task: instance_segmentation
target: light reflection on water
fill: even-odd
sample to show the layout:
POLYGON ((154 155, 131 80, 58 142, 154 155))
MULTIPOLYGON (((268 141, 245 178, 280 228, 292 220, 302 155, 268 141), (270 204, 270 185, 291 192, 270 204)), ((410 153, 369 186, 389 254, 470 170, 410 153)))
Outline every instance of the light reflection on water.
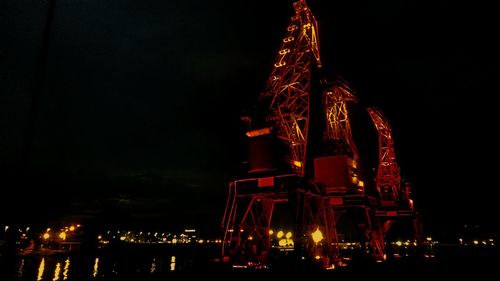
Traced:
POLYGON ((154 257, 151 265, 150 273, 154 273, 156 270, 156 260, 154 257))
POLYGON ((171 257, 170 270, 173 271, 175 270, 175 265, 176 257, 174 256, 171 257))
POLYGON ((93 269, 93 274, 91 275, 95 278, 97 276, 99 267, 99 258, 97 258, 99 257, 95 258, 93 269))
POLYGON ((179 260, 174 256, 155 257, 130 259, 126 258, 105 256, 91 257, 67 256, 47 256, 43 257, 30 257, 19 259, 13 273, 19 281, 58 281, 65 280, 69 281, 76 280, 106 280, 109 278, 124 276, 131 274, 135 274, 139 276, 144 276, 160 274, 178 270, 179 260))
POLYGON ((63 280, 67 280, 68 278, 68 274, 70 263, 70 258, 68 257, 65 262, 65 264, 63 274, 63 280))
POLYGON ((54 276, 52 280, 55 281, 59 280, 60 271, 61 267, 61 263, 58 262, 56 265, 54 272, 54 276))
POLYGON ((17 274, 16 274, 18 278, 21 278, 22 277, 24 268, 25 260, 23 257, 20 262, 18 267, 17 274))
POLYGON ((45 258, 42 258, 42 259, 39 266, 38 270, 37 281, 43 280, 42 279, 45 267, 45 258))

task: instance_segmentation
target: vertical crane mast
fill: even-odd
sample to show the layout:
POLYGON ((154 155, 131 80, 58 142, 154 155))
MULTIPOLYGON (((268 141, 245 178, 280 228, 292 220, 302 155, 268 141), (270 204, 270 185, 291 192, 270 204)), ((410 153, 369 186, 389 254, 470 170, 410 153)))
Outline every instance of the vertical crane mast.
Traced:
POLYGON ((302 176, 305 170, 307 141, 309 122, 309 108, 311 81, 311 68, 315 63, 317 67, 321 66, 317 33, 317 22, 304 0, 300 0, 293 3, 295 13, 287 29, 287 34, 283 40, 272 72, 267 82, 265 90, 261 95, 261 101, 267 104, 270 111, 268 119, 277 130, 277 136, 288 145, 290 150, 290 164, 293 170, 302 176))
POLYGON ((397 205, 399 200, 400 188, 401 181, 400 174, 400 169, 396 161, 393 138, 392 137, 392 131, 389 122, 380 111, 374 108, 368 108, 367 110, 378 132, 379 146, 379 159, 376 182, 376 186, 381 198, 382 205, 397 205))

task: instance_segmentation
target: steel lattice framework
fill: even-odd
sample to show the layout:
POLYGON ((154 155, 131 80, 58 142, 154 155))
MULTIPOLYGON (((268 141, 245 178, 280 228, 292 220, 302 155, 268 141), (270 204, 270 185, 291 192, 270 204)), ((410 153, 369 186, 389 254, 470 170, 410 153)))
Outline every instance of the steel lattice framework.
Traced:
POLYGON ((338 154, 350 155, 356 163, 359 161, 359 154, 353 139, 348 113, 347 102, 356 102, 357 98, 352 94, 352 90, 345 83, 337 79, 331 83, 326 82, 325 84, 329 84, 324 94, 325 115, 327 124, 324 138, 325 140, 334 142, 336 148, 343 151, 338 151, 338 154))
POLYGON ((315 62, 317 68, 321 66, 317 33, 317 22, 304 0, 293 3, 295 14, 291 19, 287 32, 280 49, 272 72, 267 82, 265 90, 261 96, 261 102, 266 102, 271 113, 268 118, 276 128, 278 136, 290 146, 291 166, 299 175, 304 175, 308 131, 309 125, 309 105, 311 82, 311 65, 315 62))
MULTIPOLYGON (((364 192, 364 184, 358 177, 359 154, 354 141, 349 118, 348 103, 358 101, 346 82, 341 79, 325 80, 312 74, 321 68, 321 64, 316 20, 304 0, 296 0, 293 4, 295 14, 291 19, 266 86, 260 97, 260 103, 265 109, 266 123, 264 127, 246 133, 249 138, 257 138, 266 135, 278 138, 288 146, 289 164, 293 171, 274 169, 260 171, 250 170, 249 174, 230 183, 228 198, 222 222, 223 234, 222 253, 223 259, 237 266, 265 266, 269 264, 271 254, 277 250, 271 241, 273 217, 276 210, 286 205, 288 215, 292 215, 295 239, 294 249, 306 256, 322 259, 321 263, 326 267, 336 263, 340 254, 338 241, 342 228, 342 218, 348 219, 359 227, 346 230, 361 235, 359 243, 365 246, 372 256, 379 261, 385 259, 385 237, 394 222, 412 219, 417 242, 421 238, 419 215, 414 211, 409 189, 401 190, 401 178, 395 155, 391 128, 388 121, 380 111, 373 108, 367 110, 378 132, 379 142, 379 162, 376 185, 381 199, 364 192), (318 113, 324 116, 325 125, 322 129, 323 140, 319 141, 313 136, 308 144, 311 107, 311 90, 313 83, 320 86, 323 111, 316 111, 317 106, 313 106, 314 116, 318 113), (319 241, 310 235, 316 231, 323 234, 324 239, 319 241), (307 146, 317 146, 315 153, 307 153, 307 146)), ((267 153, 265 149, 258 152, 267 153)))
POLYGON ((382 203, 395 205, 398 203, 401 186, 400 168, 397 163, 392 134, 392 130, 388 121, 379 109, 369 107, 367 110, 378 132, 379 152, 379 160, 376 181, 376 187, 381 197, 382 203))

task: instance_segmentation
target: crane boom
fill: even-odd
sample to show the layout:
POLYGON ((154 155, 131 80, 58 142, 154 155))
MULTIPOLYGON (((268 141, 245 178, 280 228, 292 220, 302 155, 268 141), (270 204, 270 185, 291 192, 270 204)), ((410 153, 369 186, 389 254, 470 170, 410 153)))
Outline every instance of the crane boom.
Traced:
POLYGON ((322 67, 319 52, 319 44, 317 34, 317 22, 304 0, 300 0, 293 3, 295 13, 287 29, 287 33, 283 40, 273 69, 267 81, 265 90, 261 95, 260 100, 267 105, 270 112, 267 119, 277 131, 278 137, 288 145, 290 152, 290 165, 296 173, 302 176, 305 170, 307 139, 309 124, 309 108, 311 81, 311 69, 315 63, 316 67, 322 67))
POLYGON ((382 113, 381 111, 370 106, 367 110, 378 132, 379 151, 378 162, 379 160, 376 181, 376 187, 381 199, 383 205, 397 205, 399 202, 399 196, 401 189, 401 184, 400 169, 396 159, 394 143, 392 136, 392 130, 388 120, 382 113))

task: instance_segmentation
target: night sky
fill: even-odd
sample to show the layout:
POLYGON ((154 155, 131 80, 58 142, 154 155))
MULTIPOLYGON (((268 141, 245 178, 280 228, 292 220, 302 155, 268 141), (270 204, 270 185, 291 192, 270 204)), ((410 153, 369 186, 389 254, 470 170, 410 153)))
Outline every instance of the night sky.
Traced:
MULTIPOLYGON (((34 89, 48 0, 3 0, 0 4, 0 184, 0 222, 49 222, 62 218, 98 218, 106 223, 174 227, 194 225, 217 229, 225 206, 227 182, 236 174, 243 158, 243 125, 238 117, 255 103, 271 70, 274 58, 293 10, 290 0, 221 1, 168 0, 56 0, 48 50, 48 61, 44 76, 34 142, 33 170, 27 175, 19 176, 29 106, 34 89)), ((498 144, 496 117, 499 65, 495 9, 478 3, 459 4, 454 1, 333 1, 309 0, 310 5, 318 21, 323 65, 327 74, 339 74, 350 82, 361 102, 357 106, 377 105, 392 122, 397 153, 403 176, 413 183, 417 207, 423 215, 425 230, 431 231, 465 223, 495 226, 498 220, 491 215, 498 200, 493 194, 497 188, 498 144)), ((358 146, 371 148, 363 158, 368 159, 377 153, 374 127, 353 127, 358 146)))

